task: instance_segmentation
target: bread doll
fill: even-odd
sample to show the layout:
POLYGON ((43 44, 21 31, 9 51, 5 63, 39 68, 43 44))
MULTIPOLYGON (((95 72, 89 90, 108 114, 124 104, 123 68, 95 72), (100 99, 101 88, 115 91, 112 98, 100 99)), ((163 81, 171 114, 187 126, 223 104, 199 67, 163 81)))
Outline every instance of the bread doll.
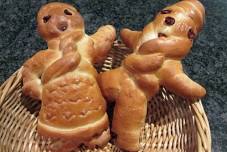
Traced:
MULTIPOLYGON (((115 30, 112 26, 108 25, 99 28, 97 32, 89 37, 84 30, 84 23, 83 19, 77 10, 73 6, 62 3, 54 2, 44 6, 39 10, 37 19, 38 25, 38 31, 41 36, 48 43, 48 49, 40 51, 24 63, 23 72, 23 93, 35 99, 41 100, 41 108, 38 119, 38 133, 46 137, 60 138, 71 141, 66 144, 77 146, 83 143, 88 146, 101 146, 107 143, 110 137, 108 129, 109 128, 108 117, 106 113, 106 104, 96 80, 98 74, 93 66, 93 64, 103 60, 111 47, 116 35, 115 30)), ((67 145, 62 149, 70 149, 67 145)))
POLYGON ((204 23, 205 10, 202 4, 196 0, 184 0, 166 8, 159 12, 153 22, 149 23, 142 31, 132 31, 128 29, 123 29, 121 32, 121 37, 126 46, 132 49, 133 53, 126 57, 119 68, 106 72, 100 74, 98 79, 102 92, 107 99, 116 101, 113 118, 112 127, 112 131, 116 133, 117 137, 116 143, 121 148, 130 151, 139 151, 139 143, 140 129, 144 126, 147 109, 147 101, 159 91, 160 86, 163 86, 174 93, 182 97, 193 99, 203 97, 206 92, 204 88, 189 78, 183 71, 181 61, 188 53, 192 47, 193 41, 200 31, 204 23))

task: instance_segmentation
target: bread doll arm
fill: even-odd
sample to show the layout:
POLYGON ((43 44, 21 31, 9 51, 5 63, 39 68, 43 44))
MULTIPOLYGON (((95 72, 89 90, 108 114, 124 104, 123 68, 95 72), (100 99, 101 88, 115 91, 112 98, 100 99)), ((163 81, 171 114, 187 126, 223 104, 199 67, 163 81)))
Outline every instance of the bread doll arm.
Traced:
POLYGON ((186 38, 175 37, 169 38, 159 38, 148 41, 142 45, 139 49, 139 53, 144 54, 148 54, 153 53, 160 52, 164 53, 166 57, 169 57, 176 58, 180 59, 187 55, 187 54, 192 46, 192 41, 186 38))
POLYGON ((43 84, 44 84, 53 79, 73 70, 77 67, 80 62, 81 57, 79 53, 77 52, 71 52, 69 53, 58 60, 48 67, 45 72, 44 72, 42 76, 42 80, 43 84))
POLYGON ((83 36, 84 35, 82 31, 75 31, 70 34, 65 36, 66 37, 61 38, 60 43, 60 50, 64 53, 62 54, 66 54, 70 52, 74 51, 76 42, 80 40, 83 36))
POLYGON ((164 54, 160 53, 157 53, 153 54, 145 55, 133 54, 129 55, 124 61, 124 65, 131 71, 140 72, 150 72, 156 70, 160 68, 164 61, 164 54))
POLYGON ((41 75, 42 75, 46 67, 54 61, 58 56, 59 55, 55 52, 50 50, 43 50, 34 55, 34 56, 24 63, 23 68, 22 74, 23 78, 23 93, 35 99, 41 100, 42 88, 41 75))
POLYGON ((127 47, 131 49, 135 49, 135 47, 136 47, 139 40, 142 35, 142 31, 133 31, 129 29, 122 29, 120 33, 121 38, 124 43, 127 47))
POLYGON ((113 43, 116 37, 116 32, 114 27, 110 25, 106 25, 99 28, 97 32, 95 34, 91 35, 91 39, 93 40, 94 45, 94 49, 92 53, 91 52, 91 56, 93 63, 97 63, 102 62, 105 57, 106 57, 109 50, 110 50, 113 43))
POLYGON ((183 68, 181 63, 179 62, 181 61, 174 61, 168 60, 170 61, 165 61, 165 62, 162 68, 159 72, 158 74, 160 77, 160 81, 162 85, 163 85, 169 90, 183 97, 192 98, 201 98, 206 95, 206 91, 203 87, 192 80, 183 72, 183 68))

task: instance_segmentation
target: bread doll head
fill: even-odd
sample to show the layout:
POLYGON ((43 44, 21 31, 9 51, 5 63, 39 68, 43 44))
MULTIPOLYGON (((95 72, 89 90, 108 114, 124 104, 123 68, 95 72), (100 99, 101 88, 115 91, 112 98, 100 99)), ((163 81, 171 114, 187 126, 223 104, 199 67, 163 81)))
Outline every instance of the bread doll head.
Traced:
POLYGON ((199 1, 195 0, 184 0, 180 2, 179 2, 174 5, 167 7, 161 11, 159 12, 154 21, 155 26, 159 37, 170 37, 168 36, 184 37, 193 40, 197 35, 200 31, 203 25, 204 21, 205 11, 202 5, 199 1))
POLYGON ((72 6, 68 4, 56 2, 54 2, 48 4, 44 6, 39 10, 37 19, 38 25, 38 31, 41 36, 47 41, 52 40, 50 39, 56 38, 60 36, 65 33, 75 30, 84 30, 84 21, 83 19, 77 10, 72 6))

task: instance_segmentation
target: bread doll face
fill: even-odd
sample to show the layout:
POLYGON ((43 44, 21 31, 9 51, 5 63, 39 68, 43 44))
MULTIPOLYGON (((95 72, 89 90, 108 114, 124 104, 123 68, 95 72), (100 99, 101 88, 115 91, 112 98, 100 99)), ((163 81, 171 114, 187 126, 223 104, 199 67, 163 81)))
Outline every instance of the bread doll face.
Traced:
POLYGON ((184 13, 179 13, 180 11, 184 11, 180 8, 175 6, 173 7, 168 7, 159 12, 154 21, 158 33, 158 37, 182 37, 187 38, 191 40, 194 40, 198 33, 193 19, 189 16, 188 16, 184 13))
POLYGON ((49 40, 60 36, 65 33, 75 30, 83 30, 84 28, 84 23, 83 19, 79 13, 75 8, 70 5, 62 3, 54 2, 55 3, 50 3, 46 5, 41 8, 38 14, 37 20, 38 24, 38 30, 40 34, 44 39, 48 41, 49 40))

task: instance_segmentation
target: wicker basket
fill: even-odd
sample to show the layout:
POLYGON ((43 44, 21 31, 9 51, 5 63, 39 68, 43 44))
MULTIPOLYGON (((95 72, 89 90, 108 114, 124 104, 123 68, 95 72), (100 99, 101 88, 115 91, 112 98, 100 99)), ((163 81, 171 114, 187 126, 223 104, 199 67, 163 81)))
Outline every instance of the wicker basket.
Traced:
MULTIPOLYGON (((152 99, 148 106, 148 112, 145 125, 142 129, 140 139, 141 148, 140 152, 144 151, 149 152, 211 152, 211 139, 210 130, 207 118, 202 105, 200 101, 191 102, 176 96, 163 88, 162 88, 158 95, 152 99)), ((31 99, 27 97, 24 97, 21 91, 22 84, 21 77, 21 69, 20 69, 12 75, 6 82, 4 82, 0 88, 0 152, 47 152, 46 147, 59 141, 57 140, 45 140, 38 136, 36 131, 37 117, 40 107, 40 102, 35 102, 31 99)), ((129 49, 119 42, 116 42, 110 52, 110 53, 105 61, 102 65, 97 65, 97 69, 100 71, 105 71, 119 66, 121 61, 130 51, 129 49)), ((89 150, 82 146, 79 150, 83 151, 99 151, 101 152, 122 151, 114 145, 114 138, 104 148, 100 149, 89 150)))

